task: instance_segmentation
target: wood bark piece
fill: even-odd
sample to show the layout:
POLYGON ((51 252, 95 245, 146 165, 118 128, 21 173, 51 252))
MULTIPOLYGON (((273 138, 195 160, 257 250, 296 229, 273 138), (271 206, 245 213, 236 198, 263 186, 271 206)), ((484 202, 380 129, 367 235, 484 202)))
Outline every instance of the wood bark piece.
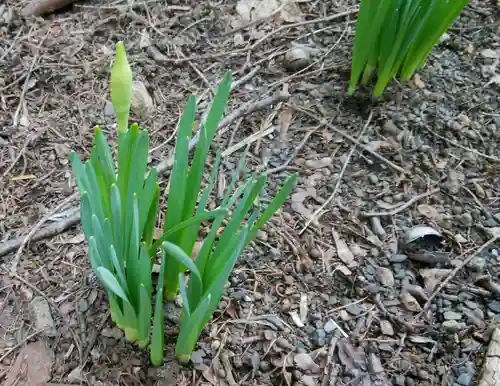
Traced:
POLYGON ((25 7, 22 11, 22 15, 26 17, 31 16, 42 16, 51 13, 55 11, 71 4, 77 0, 31 0, 29 4, 25 6, 25 7))
POLYGON ((500 329, 496 328, 493 332, 486 355, 484 363, 480 380, 477 386, 500 386, 500 329))

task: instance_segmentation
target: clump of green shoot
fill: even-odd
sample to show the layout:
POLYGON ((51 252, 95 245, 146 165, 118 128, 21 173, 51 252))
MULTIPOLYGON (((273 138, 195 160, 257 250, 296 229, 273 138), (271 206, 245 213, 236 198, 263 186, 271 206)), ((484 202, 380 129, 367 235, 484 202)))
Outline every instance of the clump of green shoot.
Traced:
MULTIPOLYGON (((152 295, 153 291, 152 274, 152 267, 149 250, 152 244, 159 204, 159 186, 157 182, 157 174, 154 168, 148 171, 148 152, 149 142, 147 130, 142 130, 135 124, 129 127, 128 120, 132 94, 132 75, 123 44, 118 42, 110 80, 111 98, 117 119, 118 133, 117 170, 111 150, 101 129, 97 127, 94 133, 93 147, 88 161, 83 164, 75 153, 70 156, 81 199, 81 220, 84 233, 88 242, 88 252, 92 269, 105 288, 108 296, 112 320, 124 331, 128 341, 138 343, 139 347, 145 348, 150 341, 150 329, 152 314, 152 295)), ((160 269, 160 283, 165 271, 164 263, 160 269)), ((156 357, 154 362, 159 365, 163 359, 156 357)), ((153 349, 156 342, 153 338, 153 349)))
POLYGON ((398 76, 402 83, 407 82, 417 70, 423 67, 432 49, 467 4, 468 0, 361 0, 355 35, 351 74, 348 91, 349 95, 353 94, 360 80, 363 85, 367 84, 376 69, 377 79, 373 93, 373 97, 379 97, 393 78, 398 76))
MULTIPOLYGON (((266 175, 250 176, 243 185, 235 189, 236 182, 238 178, 238 171, 242 169, 244 163, 242 159, 238 170, 234 173, 231 184, 227 188, 221 204, 231 215, 215 219, 208 234, 204 239, 194 262, 190 258, 183 250, 172 244, 163 243, 164 256, 168 259, 176 259, 179 264, 190 270, 189 280, 187 286, 182 271, 178 275, 179 291, 182 299, 183 309, 179 335, 176 345, 176 356, 179 361, 184 362, 188 361, 197 341, 205 326, 212 316, 217 307, 230 274, 234 267, 238 258, 248 244, 256 235, 258 231, 281 207, 295 186, 296 175, 289 176, 275 196, 267 205, 261 204, 259 198, 263 194, 266 183, 266 175), (222 227, 223 231, 219 234, 222 227)), ((209 183, 205 189, 202 197, 207 197, 213 186, 216 173, 212 172, 209 183)))
MULTIPOLYGON (((203 240, 195 261, 191 259, 193 247, 199 236, 199 224, 195 224, 169 237, 163 236, 154 242, 152 251, 161 245, 163 252, 163 261, 166 261, 166 297, 171 300, 180 292, 183 303, 183 312, 176 347, 176 356, 181 363, 188 361, 191 353, 203 329, 217 307, 229 276, 239 256, 258 231, 275 213, 283 204, 295 186, 296 176, 291 175, 267 205, 260 204, 259 198, 263 195, 267 180, 266 175, 250 176, 241 187, 235 188, 238 178, 245 165, 245 158, 242 157, 229 185, 219 206, 220 214, 215 218, 207 235, 203 240), (184 277, 186 269, 190 271, 189 282, 187 286, 184 277)), ((179 125, 179 134, 176 150, 176 163, 171 173, 170 186, 178 188, 185 185, 175 196, 170 192, 165 230, 170 230, 169 216, 176 216, 172 223, 185 222, 190 216, 204 214, 207 202, 214 185, 220 161, 220 154, 216 158, 208 182, 202 193, 201 198, 197 200, 207 152, 228 99, 231 86, 231 76, 227 75, 219 86, 211 109, 204 124, 201 124, 200 141, 189 169, 187 150, 194 122, 196 104, 194 98, 190 100, 179 125)))
POLYGON ((259 204, 259 198, 263 194, 267 178, 263 175, 250 177, 243 185, 235 189, 239 175, 244 168, 245 158, 241 158, 218 209, 211 212, 206 211, 207 204, 214 185, 220 162, 220 154, 215 158, 208 182, 199 198, 207 154, 226 106, 231 88, 231 76, 228 72, 218 87, 210 110, 205 120, 200 125, 199 139, 190 165, 188 149, 196 114, 196 101, 194 97, 190 98, 179 123, 179 131, 175 151, 175 159, 169 182, 170 188, 164 229, 166 233, 154 242, 151 248, 151 255, 161 246, 163 259, 166 267, 165 278, 165 297, 169 300, 173 300, 179 292, 183 301, 183 313, 176 348, 176 357, 182 362, 188 361, 191 353, 205 325, 209 321, 219 302, 225 285, 238 257, 260 229, 283 204, 295 185, 296 175, 290 176, 276 195, 266 206, 259 204), (200 221, 193 221, 193 225, 175 232, 177 223, 185 224, 193 218, 200 218, 205 212, 215 216, 208 235, 202 240, 202 245, 194 263, 191 258, 194 246, 199 237, 200 229, 200 221), (190 271, 189 282, 187 286, 184 278, 186 270, 190 271))
POLYGON ((190 163, 189 146, 196 118, 196 99, 190 97, 180 120, 172 170, 170 174, 166 216, 162 235, 155 240, 155 230, 159 212, 160 192, 155 168, 148 169, 149 141, 147 131, 134 124, 128 125, 132 93, 132 74, 123 46, 120 42, 116 48, 115 62, 111 74, 111 97, 117 120, 118 131, 116 165, 110 148, 100 127, 95 129, 93 145, 89 160, 83 164, 74 153, 70 156, 80 195, 82 227, 88 243, 88 255, 93 270, 107 292, 112 319, 125 332, 126 338, 144 348, 150 343, 150 357, 153 365, 161 365, 163 361, 164 327, 163 298, 174 299, 179 291, 183 301, 183 315, 176 347, 176 357, 182 361, 187 361, 204 327, 217 307, 225 285, 238 257, 260 229, 282 205, 295 185, 295 175, 289 177, 273 199, 266 206, 260 202, 266 183, 266 175, 252 176, 236 189, 239 175, 245 166, 243 157, 219 206, 210 212, 206 209, 220 163, 220 154, 216 157, 206 187, 202 190, 205 166, 210 147, 227 104, 231 87, 231 74, 227 73, 218 88, 211 107, 205 119, 200 122, 198 140, 190 163), (210 231, 203 241, 195 262, 190 257, 200 235, 201 223, 212 219, 210 231), (153 306, 153 264, 159 256, 161 260, 153 306), (190 283, 186 286, 185 273, 190 270, 190 283))

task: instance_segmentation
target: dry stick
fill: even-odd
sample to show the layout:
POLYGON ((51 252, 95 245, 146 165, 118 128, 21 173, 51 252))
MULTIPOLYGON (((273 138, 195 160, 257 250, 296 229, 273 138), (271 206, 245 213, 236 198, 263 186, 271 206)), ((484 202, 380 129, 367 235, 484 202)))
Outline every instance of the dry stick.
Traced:
POLYGON ((332 373, 334 368, 335 364, 333 357, 337 343, 338 339, 338 334, 336 333, 331 339, 329 349, 327 354, 327 358, 325 366, 323 372, 323 377, 322 381, 321 386, 328 386, 330 382, 329 383, 330 378, 329 374, 332 373))
POLYGON ((392 210, 384 212, 361 212, 360 215, 364 217, 376 217, 393 216, 401 212, 406 209, 412 205, 416 202, 422 199, 437 193, 440 191, 440 188, 436 188, 416 196, 411 199, 405 203, 399 206, 392 210))
MULTIPOLYGON (((152 42, 149 38, 145 38, 143 43, 145 46, 146 53, 155 61, 160 64, 164 64, 169 62, 168 58, 155 47, 152 42)), ((237 88, 248 81, 256 75, 260 70, 262 66, 256 65, 251 71, 232 83, 231 90, 233 90, 237 88)), ((233 76, 235 73, 233 71, 233 76)), ((195 65, 191 63, 193 66, 195 65)))
POLYGON ((60 209, 74 199, 78 197, 78 193, 76 191, 61 202, 52 210, 43 217, 30 231, 24 238, 15 255, 12 261, 10 272, 11 277, 12 276, 17 274, 17 266, 20 260, 23 251, 26 246, 44 223, 60 209))
POLYGON ((21 26, 21 27, 16 35, 13 40, 11 44, 8 49, 5 50, 0 58, 0 62, 4 60, 6 57, 12 50, 17 43, 18 45, 18 39, 20 35, 23 31, 23 26, 21 26))
POLYGON ((321 127, 321 123, 320 125, 314 127, 307 131, 302 140, 295 149, 291 156, 285 161, 283 165, 268 170, 263 174, 268 175, 286 170, 291 162, 295 159, 303 147, 307 142, 310 136, 315 132, 321 127))
POLYGON ((45 330, 49 327, 45 327, 45 328, 38 330, 31 334, 26 337, 17 344, 6 351, 0 358, 0 363, 6 358, 14 351, 21 346, 30 339, 34 337, 45 330))
MULTIPOLYGON (((455 277, 458 272, 478 255, 485 249, 487 248, 495 242, 500 238, 500 232, 497 232, 493 237, 482 245, 467 258, 458 266, 450 272, 448 276, 443 280, 435 291, 431 294, 423 307, 421 312, 417 315, 416 320, 423 315, 423 314, 430 305, 432 301, 443 288, 455 277)), ((462 256, 466 254, 464 253, 462 256)))
POLYGON ((44 37, 37 46, 37 50, 31 64, 26 77, 20 97, 20 100, 13 119, 13 128, 17 128, 19 122, 18 118, 21 110, 23 106, 25 95, 28 89, 30 78, 33 71, 35 67, 38 62, 41 47, 45 41, 49 33, 48 31, 44 37))
POLYGON ((21 12, 23 16, 40 16, 51 13, 55 11, 71 4, 77 0, 32 0, 21 12))
MULTIPOLYGON (((29 241, 37 241, 55 236, 61 233, 80 222, 80 214, 78 213, 66 219, 51 225, 39 231, 37 230, 62 206, 62 202, 56 209, 52 210, 50 215, 44 217, 30 232, 27 236, 18 237, 3 244, 0 248, 0 257, 12 252, 21 247, 24 248, 29 241)), ((281 101, 285 101, 289 98, 288 94, 281 93, 274 96, 266 98, 260 101, 252 103, 250 101, 234 111, 221 120, 218 126, 219 129, 224 128, 243 116, 247 115, 281 101)), ((172 158, 161 162, 156 167, 158 175, 165 173, 172 165, 172 158)), ((189 149, 192 150, 198 141, 197 136, 189 143, 189 149)), ((77 192, 65 199, 69 201, 69 197, 76 197, 77 192)), ((219 130, 221 134, 225 130, 219 130)))
POLYGON ((237 88, 248 81, 252 78, 260 71, 261 67, 260 65, 256 65, 251 71, 244 75, 232 84, 231 89, 232 90, 237 88))
MULTIPOLYGON (((121 10, 132 9, 145 6, 151 5, 156 3, 165 2, 165 0, 148 0, 150 1, 138 2, 134 2, 130 4, 104 6, 80 5, 78 4, 74 7, 85 9, 110 10, 121 10)), ((166 11, 190 11, 193 9, 189 6, 171 5, 165 4, 163 10, 166 11)))
POLYGON ((430 133, 441 139, 445 141, 453 146, 460 148, 464 150, 475 154, 486 159, 499 163, 500 162, 500 158, 499 158, 485 154, 480 152, 475 149, 466 147, 458 143, 440 135, 429 128, 425 126, 424 126, 430 133))
MULTIPOLYGON (((307 221, 304 227, 300 230, 299 235, 303 233, 313 221, 318 220, 321 215, 321 213, 326 206, 330 204, 334 198, 339 188, 343 178, 343 176, 351 158, 354 153, 355 152, 359 142, 356 140, 349 153, 343 165, 337 180, 336 184, 332 193, 328 199, 319 207, 307 221)), ((362 137, 370 124, 373 116, 373 109, 370 113, 368 118, 358 137, 362 137)))
POLYGON ((315 24, 315 23, 332 21, 343 17, 352 15, 358 13, 358 7, 350 10, 326 17, 319 18, 285 25, 281 27, 271 31, 253 44, 247 47, 233 51, 216 53, 214 54, 200 55, 177 59, 166 57, 163 53, 162 61, 172 62, 177 64, 188 61, 202 60, 218 58, 226 56, 232 56, 245 53, 252 51, 261 44, 275 34, 288 29, 311 24, 315 24))
MULTIPOLYGON (((13 279, 14 278, 22 283, 36 292, 46 300, 49 306, 53 308, 54 312, 56 312, 65 323, 67 323, 64 316, 59 308, 51 298, 49 297, 41 290, 35 285, 29 282, 17 274, 17 273, 13 275, 13 279)), ((68 330, 72 336, 73 339, 79 353, 80 363, 82 363, 83 357, 83 351, 80 339, 76 334, 72 327, 68 323, 68 330)))
MULTIPOLYGON (((188 61, 189 66, 194 70, 199 77, 205 84, 210 92, 211 92, 212 96, 215 96, 216 92, 216 91, 205 76, 192 61, 188 61)), ((180 56, 184 59, 186 57, 182 51, 179 47, 176 47, 180 56)))
POLYGON ((409 172, 404 170, 404 169, 368 147, 359 142, 359 141, 344 131, 336 127, 325 120, 311 113, 305 109, 295 105, 293 107, 307 115, 312 118, 318 121, 329 128, 358 146, 359 147, 381 161, 385 163, 392 168, 397 171, 404 174, 409 174, 409 172))
POLYGON ((255 141, 270 134, 274 132, 275 128, 273 125, 265 130, 254 133, 241 141, 222 152, 221 157, 222 158, 224 158, 228 156, 242 148, 249 145, 255 141))
MULTIPOLYGON (((75 225, 80 222, 80 215, 81 214, 77 213, 63 220, 54 223, 40 230, 33 234, 29 241, 35 242, 53 237, 61 233, 75 225)), ((14 239, 8 241, 3 244, 0 248, 0 257, 4 256, 14 251, 20 247, 24 241, 26 237, 25 236, 21 236, 14 239)))

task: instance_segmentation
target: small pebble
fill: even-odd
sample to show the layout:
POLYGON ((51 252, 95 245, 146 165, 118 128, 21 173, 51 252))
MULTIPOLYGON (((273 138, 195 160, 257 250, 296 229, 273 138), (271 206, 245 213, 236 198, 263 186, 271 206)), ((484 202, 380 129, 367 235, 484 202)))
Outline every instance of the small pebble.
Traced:
POLYGON ((79 299, 77 303, 76 308, 78 312, 84 313, 88 310, 89 306, 88 302, 86 299, 82 298, 80 299, 79 299))
POLYGON ((381 320, 380 323, 380 327, 382 334, 390 336, 392 336, 394 335, 394 331, 392 325, 389 321, 385 320, 381 320))
POLYGON ((260 230, 257 232, 257 236, 256 236, 258 240, 265 242, 268 240, 268 236, 267 232, 260 230))
POLYGON ((452 311, 445 311, 443 314, 444 319, 447 320, 458 320, 462 319, 462 314, 452 311))
POLYGON ((464 327, 464 323, 460 323, 455 320, 447 320, 442 323, 442 326, 447 332, 451 333, 455 333, 457 332, 464 327))
POLYGON ((110 328, 103 328, 101 332, 101 335, 108 338, 112 338, 118 340, 120 340, 123 336, 124 334, 122 330, 117 327, 114 327, 110 328))
MULTIPOLYGON (((488 308, 495 313, 500 313, 500 300, 496 300, 496 301, 491 302, 488 304, 488 308)), ((476 311, 475 309, 474 311, 476 311)))
POLYGON ((465 226, 468 227, 472 226, 473 222, 473 218, 471 214, 469 213, 463 213, 459 218, 460 222, 465 226))
POLYGON ((468 373, 462 373, 457 379, 457 383, 463 386, 469 386, 471 383, 472 379, 472 375, 468 373))
POLYGON ((377 184, 379 180, 377 176, 374 174, 370 174, 368 178, 369 178, 369 181, 373 184, 377 184))
POLYGON ((329 319, 326 323, 323 328, 326 333, 328 334, 332 332, 337 329, 337 327, 335 323, 330 319, 329 319))
POLYGON ((57 336, 57 331, 51 312, 49 305, 45 298, 40 296, 36 296, 38 297, 34 297, 30 304, 33 313, 35 318, 35 323, 37 331, 43 331, 43 335, 44 334, 49 337, 53 337, 57 336))
POLYGON ((467 265, 467 267, 473 271, 477 272, 481 272, 484 268, 486 264, 486 260, 485 258, 480 256, 475 256, 467 265))
POLYGON ((390 262, 393 263, 400 263, 406 261, 408 258, 408 256, 403 254, 393 254, 390 259, 390 262))

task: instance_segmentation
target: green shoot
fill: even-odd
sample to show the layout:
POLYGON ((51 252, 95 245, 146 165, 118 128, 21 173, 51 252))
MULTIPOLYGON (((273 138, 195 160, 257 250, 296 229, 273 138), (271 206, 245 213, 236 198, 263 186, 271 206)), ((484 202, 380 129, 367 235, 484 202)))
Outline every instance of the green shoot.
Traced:
POLYGON ((353 94, 360 79, 362 84, 366 85, 375 69, 377 70, 377 80, 373 93, 374 97, 380 97, 393 77, 398 76, 403 83, 408 81, 418 69, 422 67, 434 46, 467 4, 468 0, 361 0, 356 27, 352 63, 351 76, 348 89, 349 96, 353 94))

